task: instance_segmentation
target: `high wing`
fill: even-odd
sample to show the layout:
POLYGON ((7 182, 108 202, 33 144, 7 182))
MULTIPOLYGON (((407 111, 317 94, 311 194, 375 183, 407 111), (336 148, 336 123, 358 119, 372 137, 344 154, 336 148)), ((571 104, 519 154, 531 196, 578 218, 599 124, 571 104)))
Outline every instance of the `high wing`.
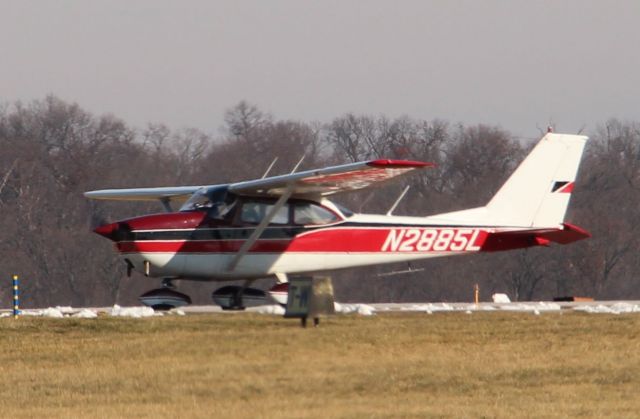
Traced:
POLYGON ((393 178, 407 174, 418 169, 435 166, 431 163, 415 161, 395 160, 374 160, 342 165, 278 176, 257 180, 234 183, 229 186, 229 190, 239 195, 264 196, 270 196, 275 197, 282 196, 287 188, 291 188, 293 197, 316 196, 326 196, 338 193, 359 190, 387 181, 393 178))
MULTIPOLYGON (((415 170, 432 166, 434 164, 416 161, 394 160, 374 160, 336 166, 255 180, 233 183, 229 185, 229 191, 239 195, 280 197, 289 187, 291 196, 295 197, 312 196, 326 196, 338 193, 357 190, 369 187, 409 173, 415 170)), ((110 189, 91 191, 84 194, 86 198, 108 200, 143 201, 159 200, 164 202, 177 201, 184 201, 201 188, 207 188, 219 185, 167 187, 120 189, 110 189)))
POLYGON ((204 186, 183 186, 181 187, 163 187, 141 188, 117 189, 108 189, 85 192, 84 196, 91 199, 108 200, 141 201, 151 201, 155 200, 168 201, 185 201, 195 192, 204 186))

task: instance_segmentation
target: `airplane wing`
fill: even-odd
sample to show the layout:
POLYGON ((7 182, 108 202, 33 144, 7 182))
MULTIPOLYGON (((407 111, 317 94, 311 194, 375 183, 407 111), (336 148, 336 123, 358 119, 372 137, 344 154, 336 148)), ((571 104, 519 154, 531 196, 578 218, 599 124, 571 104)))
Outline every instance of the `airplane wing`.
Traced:
MULTIPOLYGON (((229 185, 229 190, 239 195, 280 197, 291 183, 291 196, 302 196, 315 195, 325 196, 337 193, 351 191, 365 188, 411 172, 415 170, 433 166, 434 164, 416 161, 394 160, 374 160, 336 166, 255 180, 233 183, 229 185)), ((176 201, 180 202, 185 201, 195 192, 202 188, 208 188, 216 185, 164 187, 96 190, 83 193, 85 197, 93 199, 133 201, 149 201, 158 200, 166 202, 176 201)))
POLYGON ((292 189, 292 196, 304 196, 315 195, 326 196, 338 193, 357 190, 369 187, 409 173, 415 170, 434 166, 434 164, 416 161, 394 160, 374 160, 336 166, 249 181, 234 183, 229 186, 229 190, 239 195, 264 196, 282 196, 290 185, 292 189))
POLYGON ((170 201, 185 201, 195 192, 203 186, 183 186, 181 187, 164 187, 142 188, 118 189, 111 189, 97 190, 83 193, 85 197, 93 199, 108 200, 141 201, 165 200, 170 201))

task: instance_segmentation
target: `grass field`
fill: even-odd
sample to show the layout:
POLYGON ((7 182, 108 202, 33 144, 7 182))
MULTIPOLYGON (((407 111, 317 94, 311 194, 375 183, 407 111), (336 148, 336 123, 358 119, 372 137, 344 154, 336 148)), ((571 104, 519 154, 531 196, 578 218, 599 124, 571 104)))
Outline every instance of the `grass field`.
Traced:
POLYGON ((2 417, 351 417, 638 417, 640 410, 640 315, 543 314, 475 313, 432 314, 381 314, 370 317, 340 316, 324 320, 320 328, 301 329, 298 321, 263 315, 200 315, 138 319, 59 319, 25 318, 0 320, 0 350, 1 364, 0 411, 2 417))

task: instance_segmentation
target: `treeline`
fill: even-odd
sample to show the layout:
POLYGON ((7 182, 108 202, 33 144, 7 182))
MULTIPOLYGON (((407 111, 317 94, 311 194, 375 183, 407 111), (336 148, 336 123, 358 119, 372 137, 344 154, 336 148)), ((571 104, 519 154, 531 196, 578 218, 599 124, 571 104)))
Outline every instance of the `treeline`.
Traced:
MULTIPOLYGON (((159 123, 137 130, 113 115, 95 116, 78 106, 51 96, 29 104, 4 104, 0 109, 0 201, 2 237, 0 248, 0 306, 11 305, 10 277, 20 273, 25 306, 134 304, 140 294, 160 282, 135 275, 127 279, 124 265, 114 253, 110 242, 90 232, 96 226, 107 221, 162 210, 160 204, 92 202, 81 195, 91 189, 222 183, 260 177, 275 157, 279 158, 270 174, 288 173, 304 155, 300 170, 381 157, 435 162, 437 167, 379 189, 340 196, 336 200, 358 212, 386 212, 407 183, 411 189, 394 213, 420 216, 485 204, 535 142, 518 139, 499 127, 481 125, 467 126, 444 121, 345 114, 323 124, 278 119, 247 103, 241 102, 227 111, 223 133, 216 137, 195 129, 172 130, 159 123)), ((582 295, 600 298, 640 298, 637 230, 640 223, 640 123, 611 120, 589 133, 589 141, 567 220, 589 230, 594 238, 571 245, 453 258, 444 258, 412 263, 412 273, 398 273, 407 270, 407 265, 385 265, 332 273, 339 301, 470 301, 474 284, 479 283, 483 300, 495 292, 505 292, 517 300, 546 299, 562 295, 582 295)), ((180 284, 198 303, 207 303, 216 284, 180 284)))

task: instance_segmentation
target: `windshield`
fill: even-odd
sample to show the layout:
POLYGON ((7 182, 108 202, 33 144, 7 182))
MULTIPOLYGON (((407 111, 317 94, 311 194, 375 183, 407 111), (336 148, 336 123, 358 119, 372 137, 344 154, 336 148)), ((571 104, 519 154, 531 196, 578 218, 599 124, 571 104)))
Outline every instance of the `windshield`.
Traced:
POLYGON ((228 192, 228 187, 226 186, 218 186, 207 188, 201 188, 192 195, 188 201, 187 200, 179 210, 182 211, 207 210, 209 215, 211 218, 222 219, 234 207, 236 196, 228 192))
POLYGON ((201 208, 205 208, 211 204, 209 198, 206 194, 206 190, 203 188, 195 192, 191 196, 181 207, 179 211, 186 211, 193 210, 201 208))

